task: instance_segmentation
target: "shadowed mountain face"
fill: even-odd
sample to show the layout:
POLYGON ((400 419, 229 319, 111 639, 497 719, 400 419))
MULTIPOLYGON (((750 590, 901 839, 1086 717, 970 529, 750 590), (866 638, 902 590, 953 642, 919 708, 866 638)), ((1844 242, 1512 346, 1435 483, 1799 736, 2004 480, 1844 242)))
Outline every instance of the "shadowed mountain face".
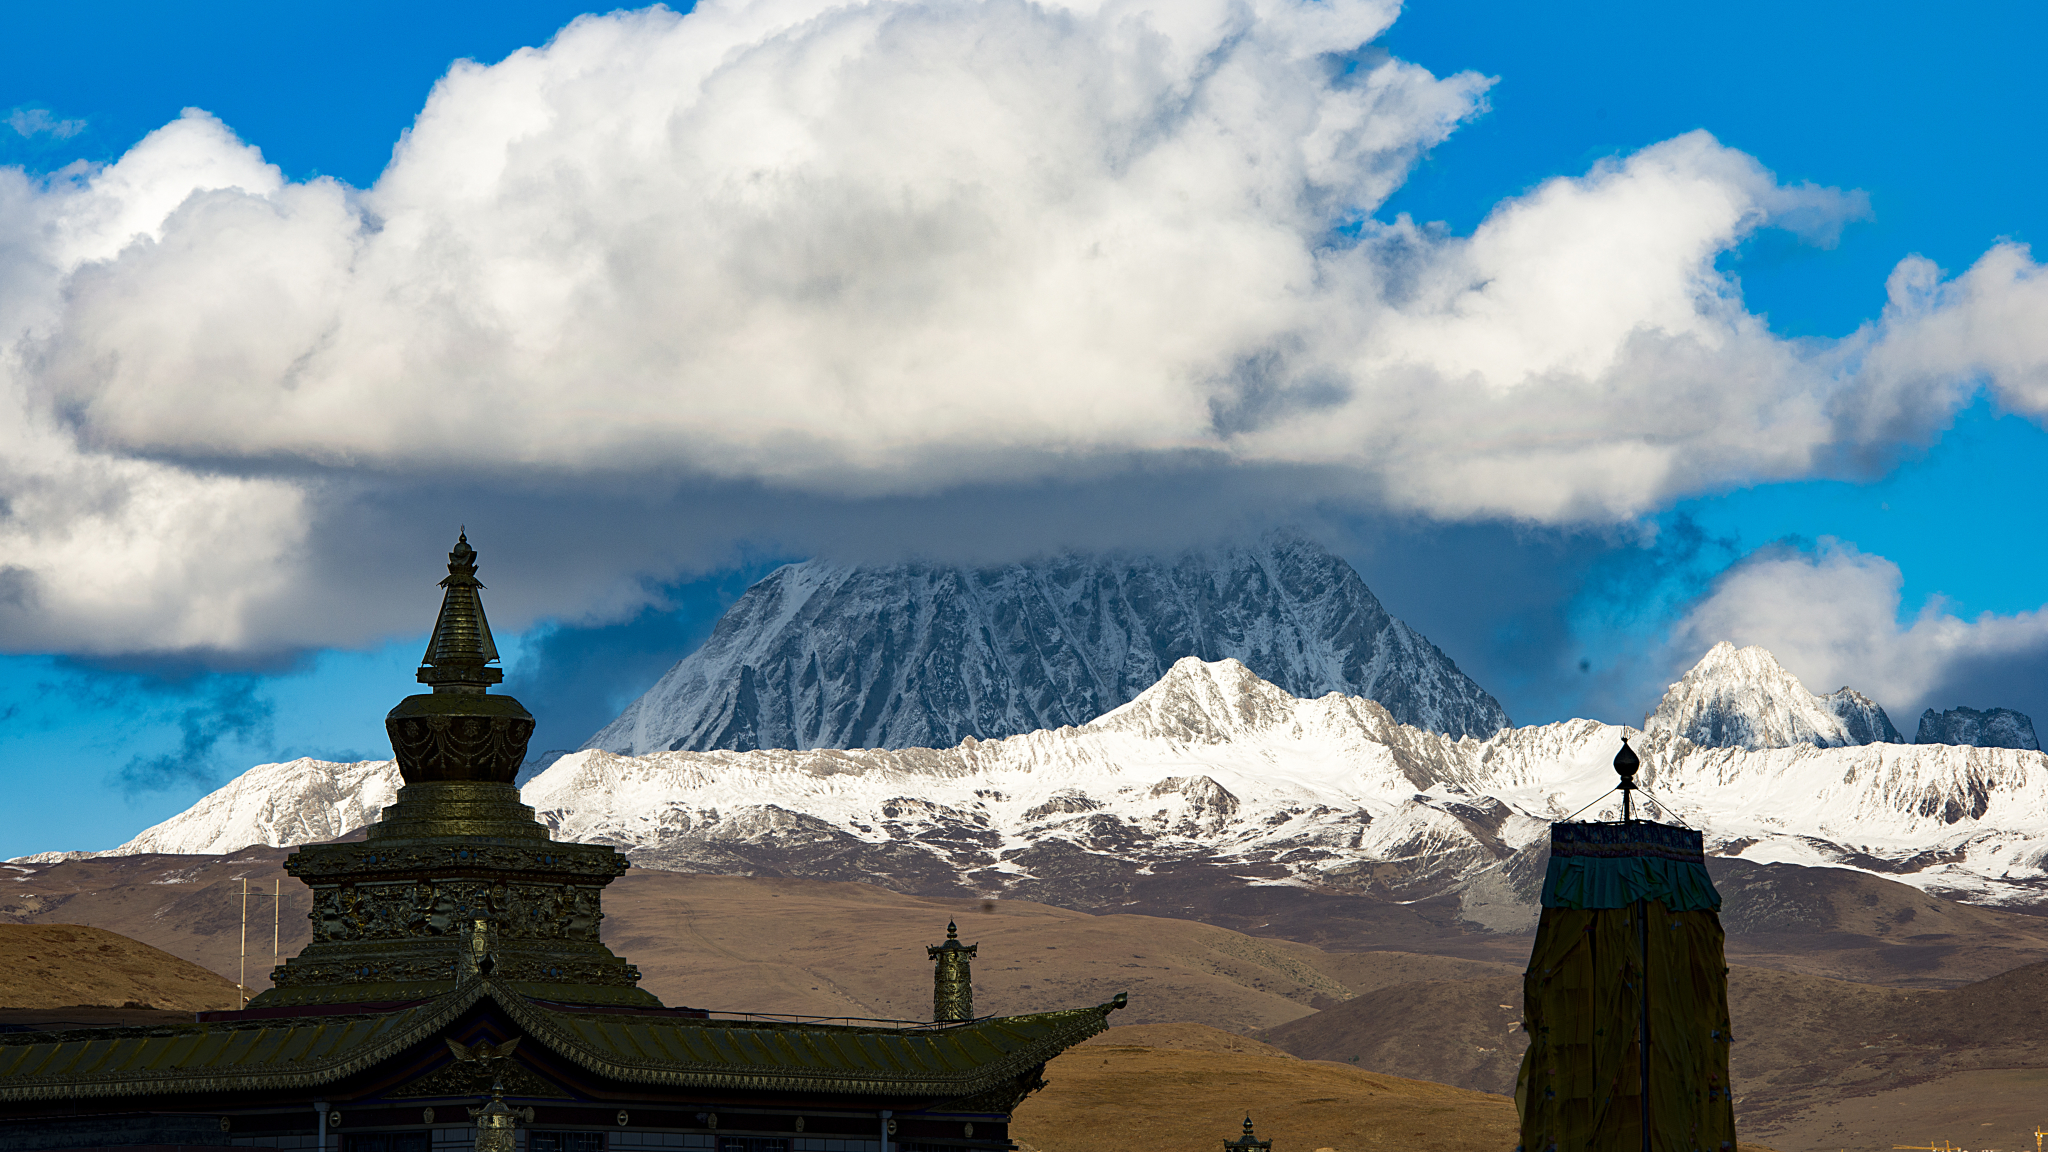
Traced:
POLYGON ((916 564, 861 568, 812 561, 782 568, 756 585, 721 619, 709 640, 584 746, 627 754, 674 750, 951 747, 967 737, 986 739, 1086 723, 1136 697, 1184 656, 1213 662, 1231 656, 1294 696, 1311 698, 1334 692, 1374 699, 1401 722, 1456 736, 1487 737, 1510 723, 1501 706, 1426 639, 1390 615, 1345 561, 1300 537, 1273 535, 1254 546, 1162 558, 1070 554, 1025 564, 970 569, 916 564))
POLYGON ((1945 711, 1926 710, 1921 717, 1915 743, 2039 750, 2040 746, 2031 718, 2012 709, 1996 708, 1981 711, 1963 706, 1945 711))

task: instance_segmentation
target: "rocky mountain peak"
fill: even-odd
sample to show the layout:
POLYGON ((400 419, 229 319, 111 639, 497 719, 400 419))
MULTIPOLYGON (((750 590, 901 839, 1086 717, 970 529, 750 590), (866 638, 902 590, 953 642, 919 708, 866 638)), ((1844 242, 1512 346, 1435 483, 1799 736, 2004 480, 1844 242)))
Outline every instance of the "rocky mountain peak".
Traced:
POLYGON ((1767 650, 1759 646, 1739 648, 1725 641, 1715 644, 1697 664, 1668 689, 1656 710, 1644 719, 1644 730, 1687 739, 1695 745, 1755 749, 1810 744, 1820 747, 1853 746, 1877 742, 1901 742, 1898 733, 1877 703, 1846 687, 1823 698, 1812 693, 1767 650))
POLYGON ((2041 750, 2033 723, 2028 715, 2006 708, 1981 710, 1959 707, 1939 712, 1930 708, 1921 717, 1915 739, 1915 744, 1936 744, 2041 750))
POLYGON ((1256 542, 1171 556, 1068 553, 1026 562, 972 568, 919 563, 856 566, 814 560, 781 568, 748 590, 717 624, 710 639, 584 745, 620 753, 763 749, 951 747, 970 736, 984 739, 1085 724, 1135 699, 1185 657, 1213 663, 1231 658, 1291 696, 1319 697, 1333 691, 1374 699, 1403 723, 1456 736, 1488 736, 1510 724, 1502 706, 1425 638, 1389 614, 1346 561, 1298 534, 1273 533, 1256 542))
POLYGON ((1880 743, 1905 743, 1904 738, 1877 703, 1863 694, 1845 686, 1825 696, 1818 697, 1824 707, 1842 720, 1852 745, 1880 743))
POLYGON ((1297 699, 1261 678, 1236 659, 1207 662, 1192 656, 1176 661, 1160 681, 1131 701, 1094 721, 1090 727, 1190 743, 1224 743, 1238 736, 1256 733, 1276 724, 1292 722, 1297 699))

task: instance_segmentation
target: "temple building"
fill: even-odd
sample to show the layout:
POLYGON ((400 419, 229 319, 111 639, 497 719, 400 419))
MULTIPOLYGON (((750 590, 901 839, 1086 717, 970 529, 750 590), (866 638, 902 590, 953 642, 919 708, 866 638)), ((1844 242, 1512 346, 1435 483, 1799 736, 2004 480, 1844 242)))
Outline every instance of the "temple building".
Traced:
POLYGON ((0 1034, 0 1150, 290 1148, 341 1152, 567 1152, 667 1148, 725 1152, 960 1152, 1008 1149, 1010 1115, 1054 1055, 1102 1030, 1124 996, 1104 1004, 1010 1017, 974 1017, 967 947, 949 925, 947 942, 934 947, 934 1021, 892 1023, 720 1018, 701 1010, 667 1006, 638 986, 640 972, 600 941, 602 890, 628 866, 613 847, 554 842, 514 785, 535 721, 514 698, 488 692, 502 677, 476 580, 477 554, 463 536, 450 554, 442 608, 416 678, 432 691, 404 698, 385 720, 404 785, 363 840, 307 846, 288 858, 286 869, 313 889, 313 942, 273 972, 273 986, 240 1011, 203 1013, 191 1024, 0 1034))

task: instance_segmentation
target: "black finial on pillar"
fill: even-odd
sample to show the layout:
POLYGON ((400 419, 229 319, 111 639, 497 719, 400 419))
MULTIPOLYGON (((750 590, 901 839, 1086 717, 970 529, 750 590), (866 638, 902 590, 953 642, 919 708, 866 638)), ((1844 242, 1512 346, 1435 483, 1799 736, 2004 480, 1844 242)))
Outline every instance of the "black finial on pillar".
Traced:
POLYGON ((1621 748, 1614 758, 1613 766, 1619 777, 1618 789, 1622 792, 1623 821, 1633 820, 1632 805, 1632 793, 1638 786, 1634 780, 1640 765, 1640 759, 1628 744, 1628 737, 1624 734, 1621 748))

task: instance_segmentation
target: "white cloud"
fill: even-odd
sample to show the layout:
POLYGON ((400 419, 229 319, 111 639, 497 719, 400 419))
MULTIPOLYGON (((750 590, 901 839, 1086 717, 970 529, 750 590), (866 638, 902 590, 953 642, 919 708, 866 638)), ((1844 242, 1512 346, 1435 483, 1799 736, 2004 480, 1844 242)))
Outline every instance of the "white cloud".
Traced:
POLYGON ((305 492, 292 481, 223 474, 82 444, 38 384, 38 339, 49 333, 74 269, 147 240, 171 210, 199 190, 276 193, 282 178, 214 119, 191 112, 148 136, 115 165, 38 185, 16 170, 0 170, 0 328, 27 336, 0 346, 0 643, 13 650, 115 652, 275 647, 280 638, 255 625, 257 609, 277 597, 292 574, 291 557, 306 532, 305 492))
MULTIPOLYGON (((1949 612, 1937 599, 1906 624, 1900 622, 1902 576, 1891 560, 1827 539, 1814 553, 1775 548, 1758 553, 1730 569, 1675 631, 1673 651, 1694 657, 1719 640, 1766 647, 1811 690, 1821 694, 1849 685, 1896 711, 1895 720, 1907 719, 1929 704, 1947 708, 1958 701, 1932 698, 1934 694, 1981 663, 2033 658, 2048 652, 2048 609, 2009 615, 1986 613, 1967 621, 1949 612)), ((1986 708, 2006 701, 1962 701, 1986 708)))
POLYGON ((7 116, 5 122, 16 134, 24 138, 46 135, 58 140, 69 139, 84 131, 88 124, 84 119, 67 119, 54 116, 48 109, 32 107, 16 107, 7 116))
POLYGON ((119 582, 36 624, 4 617, 0 643, 135 648, 324 641, 340 627, 264 600, 304 538, 310 472, 427 484, 446 474, 547 476, 556 490, 687 481, 755 483, 802 498, 890 497, 1197 462, 1251 472, 1301 468, 1328 495, 1438 517, 1613 522, 1707 487, 1810 474, 1936 426, 1983 370, 2020 406, 2048 356, 2003 328, 2046 311, 2025 254, 2003 248, 1949 286, 1931 285, 1848 342, 1800 345, 1774 338, 1713 261, 1773 221, 1821 241, 1868 209, 1856 195, 1780 184, 1756 161, 1695 132, 1505 202, 1470 238, 1369 220, 1419 156, 1482 107, 1489 81, 1470 73, 1443 78, 1366 49, 1398 6, 1361 0, 1033 3, 1016 0, 760 0, 579 18, 546 47, 449 72, 373 188, 287 181, 213 119, 190 112, 105 170, 43 186, 11 176, 26 221, 0 258, 0 319, 19 332, 0 390, 37 446, 1 485, 0 546, 45 610, 76 584, 73 535, 149 540, 166 598, 221 578, 214 558, 237 556, 250 575, 215 609, 136 609, 116 628, 119 582), (74 472, 112 485, 88 521, 35 491, 96 492, 74 472), (179 517, 116 497, 160 489, 179 517))

